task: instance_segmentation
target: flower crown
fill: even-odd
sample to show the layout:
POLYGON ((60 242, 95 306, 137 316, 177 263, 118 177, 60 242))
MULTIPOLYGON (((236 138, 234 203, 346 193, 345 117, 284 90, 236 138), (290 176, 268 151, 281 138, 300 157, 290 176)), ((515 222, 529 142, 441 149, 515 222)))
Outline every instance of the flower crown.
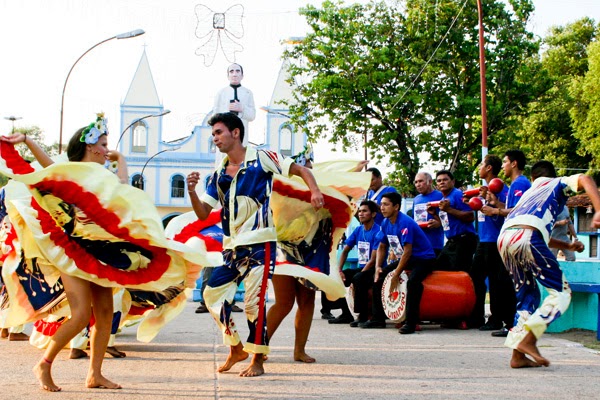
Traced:
POLYGON ((301 152, 293 157, 295 162, 301 166, 305 166, 308 160, 309 161, 314 161, 314 155, 311 143, 307 143, 301 152))
POLYGON ((108 134, 107 125, 107 119, 104 118, 104 113, 102 112, 97 114, 97 118, 96 121, 87 126, 82 132, 79 141, 88 144, 96 144, 101 135, 108 134))

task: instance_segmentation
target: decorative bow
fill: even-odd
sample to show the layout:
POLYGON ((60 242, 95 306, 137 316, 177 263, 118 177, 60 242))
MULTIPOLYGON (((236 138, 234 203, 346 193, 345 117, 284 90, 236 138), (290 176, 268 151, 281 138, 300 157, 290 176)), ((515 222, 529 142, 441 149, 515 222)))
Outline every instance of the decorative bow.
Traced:
POLYGON ((198 22, 195 33, 196 36, 204 42, 197 48, 195 54, 203 57, 205 66, 210 66, 214 61, 218 47, 220 47, 226 59, 231 63, 235 62, 235 53, 243 51, 243 46, 234 39, 241 39, 244 32, 242 22, 244 8, 241 4, 237 4, 230 7, 223 13, 219 13, 215 12, 208 7, 202 4, 198 4, 195 8, 195 12, 198 22))

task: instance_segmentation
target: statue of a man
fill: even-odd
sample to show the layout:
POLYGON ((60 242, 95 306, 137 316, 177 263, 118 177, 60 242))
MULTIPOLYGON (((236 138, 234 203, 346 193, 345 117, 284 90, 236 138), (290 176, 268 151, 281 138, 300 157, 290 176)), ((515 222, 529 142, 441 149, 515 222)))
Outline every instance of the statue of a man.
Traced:
POLYGON ((227 112, 231 112, 237 115, 243 122, 245 132, 243 146, 247 145, 249 136, 248 123, 256 118, 256 112, 253 94, 249 89, 241 86, 241 82, 244 76, 242 66, 235 63, 229 66, 227 70, 227 74, 230 84, 219 91, 215 97, 213 109, 213 114, 227 112))

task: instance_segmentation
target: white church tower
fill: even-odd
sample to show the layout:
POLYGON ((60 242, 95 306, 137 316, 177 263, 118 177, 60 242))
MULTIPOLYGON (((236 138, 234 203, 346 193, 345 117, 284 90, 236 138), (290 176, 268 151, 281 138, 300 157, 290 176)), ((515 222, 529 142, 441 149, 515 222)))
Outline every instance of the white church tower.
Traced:
POLYGON ((259 148, 266 148, 277 151, 284 156, 291 156, 301 152, 306 144, 306 134, 300 129, 291 124, 288 114, 289 110, 286 104, 293 101, 292 87, 287 81, 289 78, 289 62, 284 61, 280 69, 270 102, 268 107, 260 107, 267 112, 266 137, 265 143, 259 148))

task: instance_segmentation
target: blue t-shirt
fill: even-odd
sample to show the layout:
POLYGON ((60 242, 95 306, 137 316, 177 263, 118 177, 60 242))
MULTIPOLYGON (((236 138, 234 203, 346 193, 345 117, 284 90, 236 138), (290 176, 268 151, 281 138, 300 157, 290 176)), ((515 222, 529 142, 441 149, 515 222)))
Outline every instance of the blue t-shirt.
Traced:
MULTIPOLYGON (((497 242, 498 237, 504 221, 504 217, 498 215, 490 216, 485 216, 480 210, 478 213, 478 225, 480 242, 484 243, 497 242)), ((509 188, 507 185, 504 185, 502 191, 496 195, 499 201, 505 204, 509 188)))
MULTIPOLYGON (((397 192, 397 190, 393 187, 388 186, 384 186, 377 191, 370 190, 367 192, 366 199, 373 201, 379 205, 381 204, 382 195, 386 193, 397 192)), ((380 226, 384 218, 382 214, 378 212, 375 217, 375 222, 380 226)))
POLYGON ((531 182, 523 175, 519 175, 511 184, 508 192, 506 204, 506 208, 514 208, 520 199, 523 195, 531 186, 531 182))
MULTIPOLYGON (((433 216, 427 212, 427 202, 438 201, 443 198, 443 194, 439 190, 435 190, 426 195, 419 194, 414 198, 413 205, 413 218, 418 223, 425 222, 434 218, 433 216)), ((438 228, 421 228, 429 240, 434 249, 442 249, 444 245, 444 232, 442 226, 438 228)), ((439 209, 436 209, 436 213, 439 213, 439 209)))
POLYGON ((363 269, 370 259, 372 251, 377 249, 379 243, 377 239, 377 236, 381 229, 379 224, 374 223, 370 230, 365 230, 363 224, 356 228, 346 240, 345 245, 351 248, 358 246, 358 266, 363 269))
POLYGON ((431 244, 421 229, 415 221, 401 212, 399 212, 394 224, 391 223, 389 219, 385 218, 381 226, 381 230, 377 237, 380 243, 388 245, 388 254, 394 253, 395 259, 400 259, 404 251, 405 244, 412 244, 412 258, 425 259, 434 259, 436 257, 431 244))
MULTIPOLYGON (((469 222, 464 222, 452 215, 440 209, 439 214, 446 239, 450 239, 458 235, 466 233, 471 233, 475 234, 475 230, 473 224, 469 222)), ((460 211, 466 211, 473 212, 469 205, 462 201, 463 193, 455 187, 449 194, 448 196, 444 196, 443 200, 448 200, 451 207, 460 211)))

